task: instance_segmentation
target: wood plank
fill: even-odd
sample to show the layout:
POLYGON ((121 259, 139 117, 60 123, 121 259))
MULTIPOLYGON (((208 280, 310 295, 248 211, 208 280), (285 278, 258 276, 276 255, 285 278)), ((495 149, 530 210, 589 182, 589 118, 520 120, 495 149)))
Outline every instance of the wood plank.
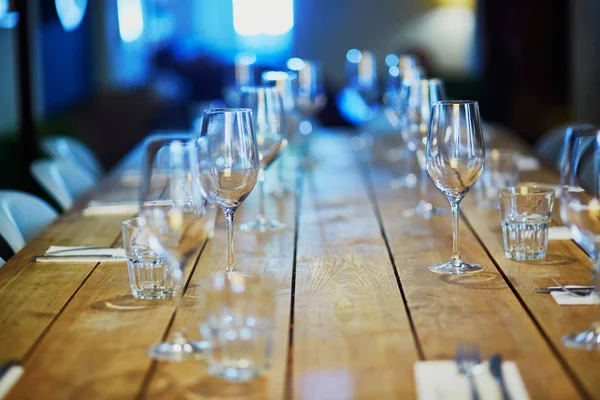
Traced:
POLYGON ((293 345, 292 397, 299 399, 321 399, 348 398, 359 399, 414 398, 413 363, 419 358, 402 298, 383 238, 347 139, 340 136, 323 135, 315 137, 312 147, 318 159, 316 169, 305 178, 298 238, 295 291, 293 345))
MULTIPOLYGON (((258 211, 258 191, 254 191, 236 213, 236 230, 234 234, 234 243, 238 269, 246 273, 259 274, 273 277, 278 283, 275 337, 274 349, 269 376, 247 384, 230 383, 208 376, 204 361, 187 361, 179 363, 157 363, 148 377, 149 385, 142 391, 143 397, 153 399, 173 398, 198 399, 210 398, 263 399, 280 399, 285 397, 290 326, 291 294, 294 249, 296 201, 295 195, 291 194, 279 200, 267 196, 266 210, 268 215, 286 223, 286 228, 280 232, 261 234, 240 231, 239 227, 243 222, 252 220, 258 211)), ((198 327, 204 312, 197 304, 199 281, 214 273, 225 269, 226 253, 226 232, 221 214, 219 210, 219 224, 214 238, 208 245, 201 257, 185 296, 184 303, 178 312, 171 330, 184 326, 195 326, 189 333, 190 338, 201 339, 198 327)), ((292 183, 295 178, 290 173, 292 183)))
MULTIPOLYGON (((468 276, 437 275, 428 270, 429 265, 448 261, 451 255, 452 239, 452 224, 450 216, 435 217, 428 221, 409 219, 398 220, 399 213, 419 201, 417 190, 390 191, 388 183, 392 175, 380 170, 373 170, 370 174, 386 234, 392 251, 414 324, 425 358, 429 360, 453 358, 457 342, 473 341, 479 345, 484 356, 488 357, 495 352, 501 352, 506 359, 516 361, 528 390, 532 398, 549 399, 571 399, 580 397, 577 389, 551 348, 511 290, 471 231, 463 225, 460 231, 461 254, 466 261, 479 263, 485 268, 484 272, 468 276)), ((436 205, 449 208, 448 202, 443 200, 436 188, 430 187, 431 197, 436 205)))
POLYGON ((74 293, 98 263, 41 263, 29 262, 32 256, 41 254, 51 245, 111 246, 120 232, 120 217, 92 218, 73 218, 68 216, 57 221, 7 262, 0 270, 0 343, 9 344, 0 347, 0 362, 9 359, 22 359, 59 313, 74 293))

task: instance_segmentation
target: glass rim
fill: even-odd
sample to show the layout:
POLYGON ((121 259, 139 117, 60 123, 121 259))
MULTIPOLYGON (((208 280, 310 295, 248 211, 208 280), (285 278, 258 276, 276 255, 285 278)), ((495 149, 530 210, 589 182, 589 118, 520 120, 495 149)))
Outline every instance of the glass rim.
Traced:
POLYGON ((265 79, 272 82, 275 81, 284 81, 289 79, 292 80, 297 78, 298 74, 297 73, 293 71, 277 70, 266 70, 261 73, 261 79, 265 79), (265 76, 269 74, 270 73, 276 73, 277 75, 283 77, 280 79, 270 79, 265 76), (284 73, 286 76, 287 74, 287 78, 283 78, 284 73))
POLYGON ((133 228, 139 228, 143 226, 143 219, 141 216, 137 216, 121 221, 121 225, 124 227, 133 228))
POLYGON ((435 101, 432 106, 441 105, 478 105, 478 102, 474 100, 438 100, 440 101, 435 101))
POLYGON ((204 115, 211 114, 231 114, 240 113, 244 114, 245 113, 251 113, 251 108, 246 108, 241 107, 237 108, 212 108, 204 110, 204 115))
POLYGON ((523 196, 532 195, 545 195, 550 194, 554 196, 556 195, 556 189, 548 184, 539 184, 533 182, 529 183, 518 183, 514 186, 503 188, 498 189, 498 195, 506 194, 525 195, 523 196), (532 191, 529 193, 523 193, 517 189, 527 188, 532 191))

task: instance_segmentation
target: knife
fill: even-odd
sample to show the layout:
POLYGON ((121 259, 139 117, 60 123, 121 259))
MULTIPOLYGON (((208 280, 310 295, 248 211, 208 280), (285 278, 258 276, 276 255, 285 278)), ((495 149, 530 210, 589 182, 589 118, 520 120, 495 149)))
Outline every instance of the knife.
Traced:
MULTIPOLYGON (((568 287, 569 291, 586 295, 591 293, 595 290, 595 286, 582 286, 580 287, 568 287)), ((539 293, 564 292, 566 291, 563 288, 559 287, 540 287, 535 290, 539 293)))
POLYGON ((67 259, 71 258, 76 259, 88 259, 92 260, 97 259, 121 259, 125 260, 128 257, 111 254, 97 254, 75 255, 60 255, 41 255, 32 257, 32 261, 51 261, 57 259, 67 259))
POLYGON ((500 388, 502 393, 502 400, 510 400, 511 398, 509 394, 503 377, 501 368, 502 364, 502 359, 501 355, 497 353, 497 354, 492 355, 489 361, 489 367, 490 371, 494 377, 500 388))

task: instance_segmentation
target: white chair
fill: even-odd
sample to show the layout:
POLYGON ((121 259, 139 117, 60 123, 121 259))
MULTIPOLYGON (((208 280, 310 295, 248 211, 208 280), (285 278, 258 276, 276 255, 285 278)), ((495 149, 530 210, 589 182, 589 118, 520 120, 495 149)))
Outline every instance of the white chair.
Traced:
POLYGON ((57 218, 58 214, 53 208, 40 198, 24 192, 5 190, 7 191, 0 191, 0 234, 15 253, 18 251, 28 242, 32 239, 44 228, 57 218))
POLYGON ((70 137, 62 136, 50 136, 41 140, 41 149, 50 157, 68 162, 78 167, 82 167, 89 171, 93 177, 97 180, 103 175, 103 168, 95 155, 85 144, 78 140, 70 137))
POLYGON ((36 180, 52 197, 60 206, 64 210, 69 209, 77 197, 94 186, 96 181, 92 175, 81 167, 76 167, 72 163, 60 160, 48 160, 35 160, 31 166, 31 172, 36 180))

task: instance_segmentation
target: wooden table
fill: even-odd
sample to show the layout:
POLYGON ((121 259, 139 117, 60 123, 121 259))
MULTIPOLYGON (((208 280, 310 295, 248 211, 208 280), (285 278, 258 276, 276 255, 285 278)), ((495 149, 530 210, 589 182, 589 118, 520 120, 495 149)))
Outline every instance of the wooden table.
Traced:
MULTIPOLYGON (((173 301, 144 302, 131 300, 126 263, 33 263, 30 256, 43 253, 50 244, 106 246, 119 245, 121 216, 82 217, 83 202, 52 225, 0 268, 0 362, 16 358, 24 363, 25 373, 7 398, 13 399, 34 398, 150 398, 337 399, 415 399, 413 365, 418 360, 452 359, 458 341, 478 342, 485 358, 497 351, 516 362, 532 399, 600 398, 600 353, 566 349, 559 340, 564 333, 585 329, 600 313, 590 306, 558 307, 549 295, 537 294, 534 288, 553 285, 552 277, 566 284, 590 284, 592 262, 572 241, 551 241, 548 258, 538 262, 511 262, 503 257, 501 233, 497 213, 477 208, 472 193, 464 200, 460 236, 463 259, 484 265, 484 272, 468 276, 446 276, 430 273, 428 265, 448 261, 451 251, 451 216, 436 217, 428 221, 401 218, 400 211, 418 202, 418 190, 391 190, 389 183, 394 174, 366 155, 354 153, 348 137, 335 132, 316 136, 312 146, 318 162, 313 170, 289 176, 297 182, 297 193, 278 200, 269 197, 267 211, 287 223, 287 230, 274 234, 235 233, 237 263, 246 271, 273 276, 279 283, 275 352, 269 376, 249 384, 227 384, 207 376, 203 361, 172 363, 150 361, 145 349, 181 326, 189 327, 191 337, 198 337, 197 282, 224 267, 226 242, 222 218, 219 214, 216 234, 187 269, 191 273, 184 300, 176 313, 173 301)), ((137 191, 121 187, 114 175, 89 197, 104 199, 133 199, 137 191)), ((254 193, 235 215, 238 222, 251 219, 258 209, 254 193)), ((545 170, 527 174, 522 180, 556 182, 558 176, 545 170)), ((499 146, 527 149, 516 140, 503 135, 495 140, 499 146)), ((432 187, 429 196, 438 206, 449 207, 439 191, 432 187)))

